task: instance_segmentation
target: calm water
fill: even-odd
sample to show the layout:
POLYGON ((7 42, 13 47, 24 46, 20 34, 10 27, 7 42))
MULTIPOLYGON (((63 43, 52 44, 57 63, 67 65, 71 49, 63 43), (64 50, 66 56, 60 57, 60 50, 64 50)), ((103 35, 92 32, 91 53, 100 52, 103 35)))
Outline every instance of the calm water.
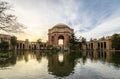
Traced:
POLYGON ((120 79, 120 52, 102 52, 104 51, 85 52, 64 52, 53 53, 53 52, 46 53, 38 51, 20 51, 15 53, 11 52, 9 54, 9 59, 5 61, 0 61, 0 79, 120 79))

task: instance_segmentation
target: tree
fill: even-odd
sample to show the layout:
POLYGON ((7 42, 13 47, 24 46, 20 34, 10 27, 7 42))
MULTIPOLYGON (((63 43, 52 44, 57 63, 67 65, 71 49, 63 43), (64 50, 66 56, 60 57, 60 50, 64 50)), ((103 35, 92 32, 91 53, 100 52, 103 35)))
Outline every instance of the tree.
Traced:
POLYGON ((36 41, 39 43, 41 43, 42 40, 40 38, 36 41))
POLYGON ((120 38, 119 34, 114 34, 112 37, 112 48, 115 48, 115 50, 120 50, 120 38))
POLYGON ((6 32, 12 32, 13 33, 22 32, 22 29, 26 28, 21 24, 18 22, 17 23, 17 19, 16 16, 8 13, 9 10, 11 10, 11 7, 8 2, 2 1, 0 0, 0 30, 2 30, 6 32))
POLYGON ((14 36, 12 36, 11 39, 11 44, 13 47, 14 50, 15 48, 15 47, 17 44, 17 38, 14 36))
POLYGON ((101 40, 105 40, 105 39, 104 35, 101 39, 101 40))
POLYGON ((94 41, 92 40, 94 39, 90 38, 90 42, 94 41))
POLYGON ((8 50, 9 46, 9 43, 6 41, 2 41, 0 44, 1 51, 2 50, 8 50))
POLYGON ((69 40, 70 43, 74 43, 78 40, 77 39, 73 33, 71 37, 69 40))
POLYGON ((86 39, 83 37, 82 36, 81 42, 82 44, 86 44, 86 39))
POLYGON ((69 48, 70 49, 74 49, 72 50, 80 49, 82 46, 81 38, 77 39, 75 35, 73 34, 70 39, 69 42, 69 46, 68 44, 69 48))

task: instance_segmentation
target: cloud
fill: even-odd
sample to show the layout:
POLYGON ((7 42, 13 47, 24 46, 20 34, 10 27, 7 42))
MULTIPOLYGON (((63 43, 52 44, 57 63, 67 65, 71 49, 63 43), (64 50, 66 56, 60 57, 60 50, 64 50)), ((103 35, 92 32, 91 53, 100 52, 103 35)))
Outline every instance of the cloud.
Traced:
POLYGON ((111 0, 113 1, 107 0, 67 0, 5 0, 13 4, 15 12, 14 12, 17 17, 18 15, 18 20, 22 23, 28 27, 28 29, 26 29, 26 35, 23 35, 22 34, 22 39, 21 37, 21 35, 16 35, 23 40, 23 37, 25 38, 30 37, 28 38, 32 39, 31 36, 34 37, 34 41, 35 40, 39 38, 42 38, 47 40, 47 33, 48 29, 54 26, 55 24, 60 23, 64 23, 74 29, 77 36, 81 35, 86 37, 88 39, 91 37, 100 37, 104 35, 109 35, 116 32, 120 32, 118 30, 120 26, 119 24, 120 8, 119 10, 120 5, 120 1, 118 0, 111 0))
POLYGON ((87 38, 88 39, 92 38, 90 37, 95 38, 99 38, 105 35, 105 36, 110 35, 114 33, 119 33, 120 25, 119 23, 120 19, 119 21, 120 11, 120 5, 118 0, 112 1, 107 0, 103 1, 101 1, 97 0, 91 3, 89 3, 93 0, 90 0, 90 2, 88 1, 87 3, 86 0, 85 1, 84 3, 83 1, 82 9, 79 13, 83 14, 82 15, 80 19, 81 23, 76 26, 77 28, 76 32, 75 32, 77 36, 80 36, 81 35, 87 38), (81 12, 82 11, 84 12, 81 12))
MULTIPOLYGON (((77 18, 76 13, 77 7, 74 6, 76 6, 74 1, 72 0, 67 1, 63 0, 57 0, 59 1, 53 0, 19 0, 21 1, 17 0, 11 0, 13 1, 6 0, 8 1, 12 4, 13 4, 15 12, 15 15, 18 16, 18 21, 22 23, 28 27, 28 29, 26 29, 26 33, 27 35, 22 35, 22 38, 23 40, 23 36, 25 36, 24 38, 26 38, 30 36, 34 36, 34 38, 42 38, 47 39, 47 33, 48 29, 52 27, 56 24, 59 23, 63 23, 67 24, 68 20, 71 22, 75 22, 73 21, 77 18)), ((18 37, 21 38, 21 34, 17 34, 18 37)))
POLYGON ((81 35, 85 37, 89 37, 87 38, 88 40, 92 37, 93 38, 100 38, 102 36, 108 36, 114 33, 120 33, 119 28, 120 30, 120 17, 116 18, 115 18, 111 20, 105 22, 99 25, 95 28, 90 31, 84 33, 78 32, 77 31, 78 34, 76 35, 81 35))

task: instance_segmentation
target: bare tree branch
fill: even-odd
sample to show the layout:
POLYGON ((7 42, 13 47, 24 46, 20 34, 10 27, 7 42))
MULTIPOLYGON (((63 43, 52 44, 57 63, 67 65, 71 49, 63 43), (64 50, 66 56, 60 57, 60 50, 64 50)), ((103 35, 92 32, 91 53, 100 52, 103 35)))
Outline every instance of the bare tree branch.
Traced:
POLYGON ((24 30, 25 28, 21 23, 17 22, 17 17, 15 15, 9 14, 5 11, 7 11, 11 9, 11 7, 8 2, 0 1, 0 30, 2 30, 6 32, 10 32, 14 33, 23 32, 23 28, 24 30))

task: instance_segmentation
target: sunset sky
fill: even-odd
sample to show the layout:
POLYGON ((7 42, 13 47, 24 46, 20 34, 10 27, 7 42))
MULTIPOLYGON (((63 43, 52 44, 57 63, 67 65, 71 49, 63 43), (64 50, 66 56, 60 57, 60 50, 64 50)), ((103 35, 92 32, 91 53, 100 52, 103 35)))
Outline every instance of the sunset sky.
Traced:
POLYGON ((47 37, 48 29, 59 23, 63 23, 74 29, 75 35, 79 37, 79 36, 83 36, 87 38, 88 40, 92 37, 93 38, 99 38, 103 36, 106 36, 111 35, 114 33, 120 33, 120 0, 3 0, 1 1, 6 1, 10 3, 12 5, 13 13, 18 17, 18 21, 26 26, 28 28, 25 30, 25 34, 16 34, 17 38, 23 40, 27 38, 31 40, 29 41, 34 41, 40 38, 44 41, 48 40, 47 39, 47 37))

